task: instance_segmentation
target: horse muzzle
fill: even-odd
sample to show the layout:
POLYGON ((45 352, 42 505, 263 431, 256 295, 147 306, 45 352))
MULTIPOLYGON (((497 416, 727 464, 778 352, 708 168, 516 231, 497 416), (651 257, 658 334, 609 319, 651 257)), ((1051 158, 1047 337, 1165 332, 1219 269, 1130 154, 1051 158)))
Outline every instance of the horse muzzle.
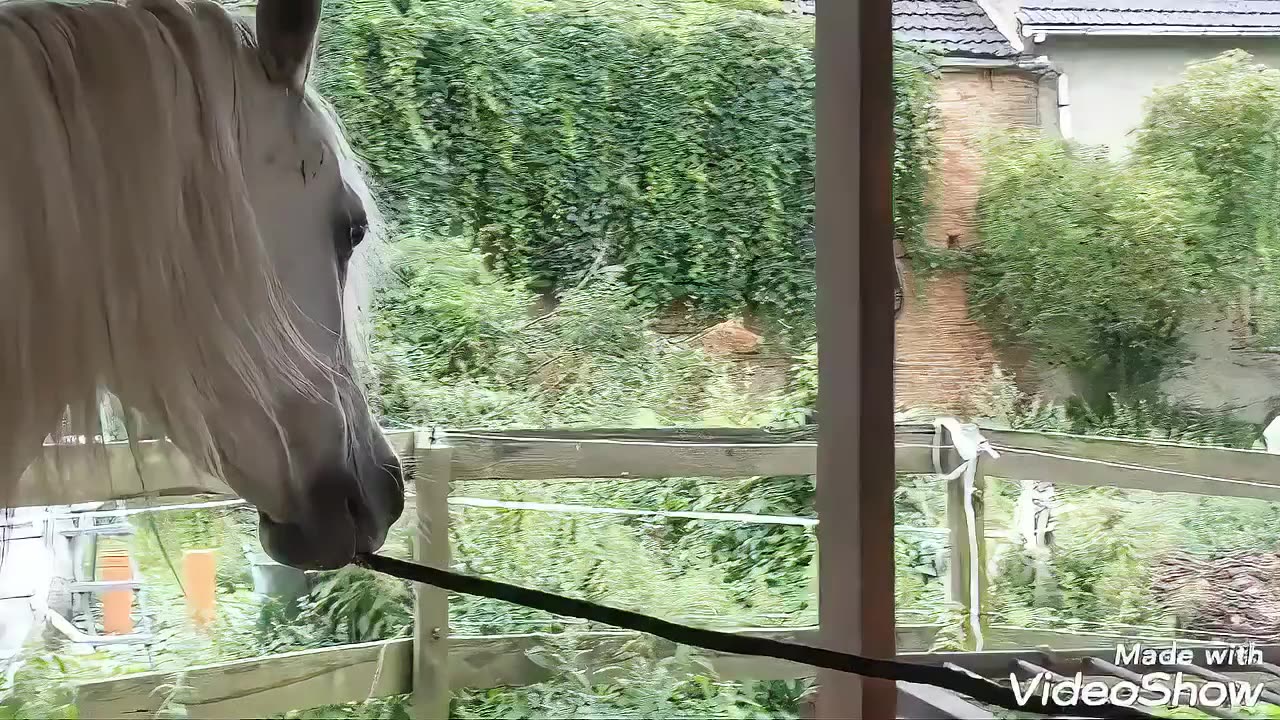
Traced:
POLYGON ((260 511, 260 541, 266 553, 278 562, 305 570, 329 570, 345 566, 359 553, 374 552, 382 546, 390 528, 403 512, 404 502, 403 470, 399 461, 393 457, 374 464, 362 472, 346 467, 328 468, 307 485, 304 499, 289 519, 274 518, 260 511))

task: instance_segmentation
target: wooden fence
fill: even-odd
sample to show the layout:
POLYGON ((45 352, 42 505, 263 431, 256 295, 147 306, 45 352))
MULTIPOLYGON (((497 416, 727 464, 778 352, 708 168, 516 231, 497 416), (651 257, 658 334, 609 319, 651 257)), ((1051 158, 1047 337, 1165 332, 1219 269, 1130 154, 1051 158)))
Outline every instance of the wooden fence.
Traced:
MULTIPOLYGON (((953 598, 972 613, 986 647, 1100 648, 1126 638, 1126 634, 1086 634, 987 626, 982 608, 986 535, 982 509, 982 479, 991 477, 1065 484, 1280 500, 1280 456, 1254 451, 1002 430, 981 430, 950 421, 934 425, 899 425, 894 450, 900 473, 943 475, 949 484, 946 532, 950 539, 949 583, 953 598)), ((448 629, 448 593, 421 586, 417 591, 415 637, 293 653, 192 668, 182 673, 155 672, 84 683, 77 688, 80 714, 87 717, 151 717, 170 699, 184 706, 189 717, 261 716, 290 710, 412 692, 417 717, 445 717, 452 688, 516 686, 545 681, 549 672, 528 658, 527 651, 552 638, 545 635, 455 636, 448 629)), ((448 500, 451 482, 472 479, 644 479, 690 477, 722 478, 814 474, 817 449, 811 431, 781 433, 752 430, 460 431, 390 432, 393 443, 410 464, 417 489, 418 559, 439 566, 449 565, 448 500)), ((52 485, 47 467, 35 466, 23 480, 19 505, 62 504, 105 498, 230 493, 220 482, 194 473, 176 476, 164 461, 183 461, 167 442, 144 443, 143 462, 137 463, 126 446, 109 446, 110 474, 83 472, 74 488, 52 485)), ((812 669, 777 660, 713 655, 702 657, 725 679, 784 679, 811 676, 812 669)), ((898 628, 899 655, 925 662, 955 662, 957 656, 927 654, 936 626, 904 625, 898 628)), ((623 651, 636 634, 609 630, 556 637, 586 645, 601 659, 623 651)), ((816 628, 742 630, 814 643, 816 628)), ((940 701, 925 688, 902 688, 912 703, 940 701)), ((91 462, 89 447, 61 447, 62 461, 81 452, 91 462)), ((675 649, 658 642, 658 653, 675 649)))

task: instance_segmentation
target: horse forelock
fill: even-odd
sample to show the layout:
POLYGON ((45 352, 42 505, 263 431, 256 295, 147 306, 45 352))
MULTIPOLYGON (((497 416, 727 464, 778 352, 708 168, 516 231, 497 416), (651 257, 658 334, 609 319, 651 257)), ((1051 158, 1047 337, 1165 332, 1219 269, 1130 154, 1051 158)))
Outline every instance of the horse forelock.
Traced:
MULTIPOLYGON (((124 6, 108 3, 0 2, 0 156, 0 303, 12 320, 0 321, 0 374, 9 400, 0 420, 0 473, 21 462, 13 447, 53 432, 63 408, 97 428, 99 388, 105 385, 159 420, 205 470, 222 475, 207 408, 220 404, 210 379, 237 382, 284 438, 270 400, 282 383, 309 394, 308 368, 319 362, 295 327, 256 224, 239 155, 245 112, 242 89, 256 66, 245 25, 208 0, 147 0, 124 6)), ((334 143, 350 166, 345 173, 372 216, 374 208, 332 113, 321 103, 332 124, 334 143)), ((358 311, 367 304, 366 273, 357 265, 346 305, 349 334, 360 327, 358 311)))

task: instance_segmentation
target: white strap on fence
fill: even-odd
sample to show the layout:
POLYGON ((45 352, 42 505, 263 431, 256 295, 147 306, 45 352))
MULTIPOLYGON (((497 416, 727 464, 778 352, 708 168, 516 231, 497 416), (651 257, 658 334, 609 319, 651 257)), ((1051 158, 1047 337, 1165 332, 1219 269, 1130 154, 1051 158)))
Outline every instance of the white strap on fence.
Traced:
POLYGON ((977 537, 978 533, 973 498, 978 461, 976 457, 964 462, 963 485, 964 508, 969 549, 969 582, 970 586, 969 619, 975 640, 975 650, 982 651, 984 642, 980 622, 980 573, 977 537))
POLYGON ((983 650, 983 639, 980 622, 980 569, 978 565, 978 532, 973 501, 979 457, 983 454, 996 459, 1000 456, 982 435, 977 425, 962 423, 953 417, 941 417, 934 420, 933 464, 935 472, 945 481, 951 481, 963 475, 963 502, 967 538, 969 547, 969 597, 968 618, 976 645, 975 650, 983 650), (944 473, 941 462, 942 435, 944 428, 950 437, 952 445, 963 462, 949 473, 944 473))

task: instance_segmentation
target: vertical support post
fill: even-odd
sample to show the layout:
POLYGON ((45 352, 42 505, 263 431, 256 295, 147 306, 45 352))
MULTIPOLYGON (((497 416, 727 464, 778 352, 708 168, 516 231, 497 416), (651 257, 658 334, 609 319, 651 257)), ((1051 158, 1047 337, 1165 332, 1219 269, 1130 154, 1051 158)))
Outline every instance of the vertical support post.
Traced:
POLYGON ((1050 532, 1055 491, 1054 485, 1050 482, 1023 480, 1020 484, 1020 493, 1014 513, 1015 522, 1024 551, 1032 563, 1033 577, 1033 599, 1037 607, 1046 607, 1052 600, 1055 592, 1053 575, 1050 565, 1050 532))
MULTIPOLYGON (((412 714, 416 720, 448 720, 451 695, 448 661, 449 608, 447 591, 421 584, 415 587, 415 615, 412 714)), ((450 565, 449 515, 448 500, 452 478, 452 449, 440 430, 428 430, 415 433, 415 460, 414 481, 416 493, 417 534, 414 560, 433 567, 447 569, 450 565)))
POLYGON ((952 601, 960 605, 964 614, 964 650, 972 651, 982 650, 987 633, 987 621, 983 606, 988 580, 986 568, 985 525, 983 508, 986 480, 980 469, 978 460, 974 458, 972 467, 947 480, 947 522, 951 552, 948 571, 950 596, 952 601))
MULTIPOLYGON (((891 0, 824 0, 818 5, 816 24, 817 91, 816 95, 817 151, 816 217, 819 356, 819 426, 817 500, 820 523, 819 603, 821 644, 828 648, 884 658, 895 656, 893 525, 895 476, 892 366, 894 346, 893 324, 895 283, 891 194, 893 129, 891 0)), ((897 716, 895 684, 826 670, 818 672, 817 717, 888 719, 897 716)))

